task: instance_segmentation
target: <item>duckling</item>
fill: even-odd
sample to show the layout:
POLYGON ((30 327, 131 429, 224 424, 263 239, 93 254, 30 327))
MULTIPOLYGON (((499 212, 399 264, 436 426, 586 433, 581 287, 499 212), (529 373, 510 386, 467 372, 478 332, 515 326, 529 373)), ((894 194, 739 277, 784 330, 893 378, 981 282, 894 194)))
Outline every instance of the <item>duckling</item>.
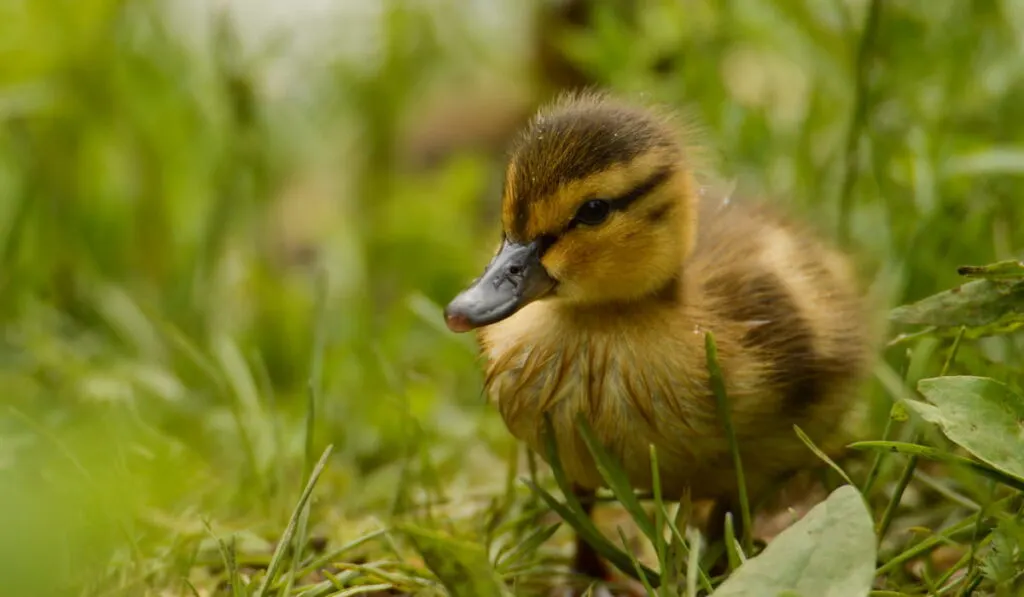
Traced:
MULTIPOLYGON (((624 468, 634 489, 651 490, 650 444, 655 445, 664 496, 678 499, 687 490, 693 499, 713 501, 717 514, 738 513, 736 476, 706 369, 705 332, 714 333, 750 496, 757 499, 780 480, 815 463, 815 457, 793 432, 797 423, 820 447, 839 447, 869 356, 866 310, 848 259, 808 229, 761 203, 744 203, 725 197, 702 196, 693 149, 670 111, 595 92, 565 94, 540 110, 513 143, 504 177, 501 244, 483 274, 448 304, 443 315, 452 332, 475 331, 486 370, 484 389, 513 435, 544 457, 544 417, 550 415, 561 464, 581 496, 600 488, 604 483, 577 429, 576 418, 582 414, 606 449, 624 468)), ((577 541, 576 570, 596 576, 596 554, 577 541)))

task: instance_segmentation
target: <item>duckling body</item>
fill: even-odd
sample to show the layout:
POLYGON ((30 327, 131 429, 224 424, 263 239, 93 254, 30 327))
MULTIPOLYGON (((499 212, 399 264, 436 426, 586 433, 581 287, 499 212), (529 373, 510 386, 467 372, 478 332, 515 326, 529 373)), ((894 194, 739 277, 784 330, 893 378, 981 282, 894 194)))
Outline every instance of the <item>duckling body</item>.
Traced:
POLYGON ((693 497, 731 504, 737 495, 735 472, 707 372, 705 332, 715 335, 749 490, 755 498, 775 481, 816 461, 792 430, 797 423, 819 445, 827 448, 842 441, 844 423, 867 365, 869 348, 864 307, 846 259, 808 230, 763 205, 701 194, 684 136, 665 112, 598 94, 567 95, 541 111, 513 145, 506 173, 502 212, 503 244, 481 277, 446 307, 446 320, 453 331, 476 330, 486 369, 485 388, 513 434, 543 456, 544 415, 551 415, 560 457, 569 479, 585 490, 604 484, 575 425, 581 413, 638 489, 651 489, 650 443, 656 446, 663 492, 672 498, 688 490, 693 497))
POLYGON ((650 443, 657 448, 663 491, 676 498, 687 488, 695 499, 734 498, 737 490, 729 448, 708 379, 703 333, 714 332, 750 491, 755 494, 773 481, 817 458, 796 438, 792 426, 798 424, 823 446, 837 441, 863 368, 865 339, 858 298, 844 259, 765 208, 712 199, 704 202, 697 239, 691 254, 680 264, 679 279, 661 293, 630 303, 579 305, 557 301, 534 302, 509 318, 480 330, 479 340, 487 362, 486 389, 513 434, 543 455, 543 414, 550 413, 563 465, 569 478, 583 488, 598 488, 603 482, 575 426, 575 417, 582 412, 607 449, 621 462, 636 489, 651 489, 650 443))

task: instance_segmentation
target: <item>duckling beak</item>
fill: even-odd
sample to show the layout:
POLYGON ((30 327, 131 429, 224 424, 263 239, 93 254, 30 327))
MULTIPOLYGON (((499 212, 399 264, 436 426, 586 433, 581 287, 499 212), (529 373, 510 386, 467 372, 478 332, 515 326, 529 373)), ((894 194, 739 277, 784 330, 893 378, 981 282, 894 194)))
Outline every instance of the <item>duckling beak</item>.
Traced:
POLYGON ((540 261, 541 251, 540 240, 523 245, 506 239, 480 278, 454 298, 447 306, 444 313, 447 326, 454 332, 465 332, 500 321, 510 316, 526 305, 547 295, 556 285, 540 261))

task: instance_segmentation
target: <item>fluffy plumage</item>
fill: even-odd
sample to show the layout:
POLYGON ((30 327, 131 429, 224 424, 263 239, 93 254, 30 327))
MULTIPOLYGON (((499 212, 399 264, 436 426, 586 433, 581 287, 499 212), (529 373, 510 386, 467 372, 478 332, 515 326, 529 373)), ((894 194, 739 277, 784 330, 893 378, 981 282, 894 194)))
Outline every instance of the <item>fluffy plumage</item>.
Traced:
MULTIPOLYGON (((603 443, 623 465, 636 489, 650 488, 649 444, 656 445, 665 495, 675 497, 688 488, 693 496, 731 504, 737 490, 728 446, 708 382, 703 332, 715 334, 750 491, 756 498, 777 480, 816 461, 791 427, 798 423, 820 446, 835 446, 843 439, 846 419, 869 361, 870 345, 865 307, 846 259, 810 231, 761 204, 743 203, 721 196, 701 197, 684 135, 663 112, 597 94, 568 95, 541 111, 514 143, 507 168, 502 215, 505 242, 533 247, 551 289, 522 301, 512 313, 476 328, 486 367, 486 390, 514 435, 542 454, 543 415, 551 415, 562 460, 569 478, 583 488, 597 488, 603 483, 575 426, 576 415, 583 413, 603 443), (581 216, 584 204, 596 199, 607 201, 607 218, 593 225, 581 216)), ((495 278, 495 288, 517 279, 495 278)), ((451 322, 461 314, 460 308, 450 307, 451 322)))

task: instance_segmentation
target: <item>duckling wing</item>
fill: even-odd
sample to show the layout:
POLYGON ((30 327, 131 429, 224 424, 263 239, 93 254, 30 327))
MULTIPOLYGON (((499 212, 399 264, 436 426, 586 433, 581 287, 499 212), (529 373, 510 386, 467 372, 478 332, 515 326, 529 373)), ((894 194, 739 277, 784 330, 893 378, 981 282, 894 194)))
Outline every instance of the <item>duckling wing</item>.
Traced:
POLYGON ((699 207, 698 237, 683 269, 687 285, 698 289, 690 296, 713 323, 724 356, 734 359, 735 366, 727 368, 737 379, 739 408, 752 418, 769 417, 788 427, 807 418, 837 417, 845 409, 853 385, 865 372, 869 348, 862 301, 846 258, 823 241, 811 228, 785 216, 762 203, 720 198, 704 198, 699 207))

